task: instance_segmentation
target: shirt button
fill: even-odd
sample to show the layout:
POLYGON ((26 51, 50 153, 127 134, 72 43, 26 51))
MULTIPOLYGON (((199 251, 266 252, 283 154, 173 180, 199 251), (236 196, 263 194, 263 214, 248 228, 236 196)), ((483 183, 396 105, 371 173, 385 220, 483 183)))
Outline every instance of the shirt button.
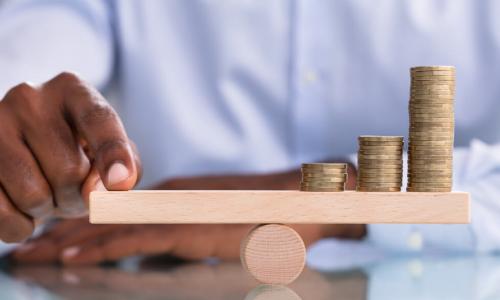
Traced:
POLYGON ((420 232, 414 232, 410 234, 408 238, 407 243, 408 246, 411 250, 418 251, 422 250, 423 244, 423 238, 420 232))
POLYGON ((303 78, 306 84, 307 83, 313 83, 317 81, 317 73, 312 70, 308 70, 304 72, 303 78))

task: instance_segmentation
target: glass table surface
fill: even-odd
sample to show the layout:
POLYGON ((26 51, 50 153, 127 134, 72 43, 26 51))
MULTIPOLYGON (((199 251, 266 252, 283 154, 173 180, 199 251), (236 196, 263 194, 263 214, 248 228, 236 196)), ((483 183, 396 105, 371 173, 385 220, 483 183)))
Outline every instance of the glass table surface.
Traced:
POLYGON ((297 280, 287 287, 260 285, 250 277, 238 262, 223 262, 211 261, 196 263, 182 263, 165 257, 150 259, 131 258, 117 265, 66 268, 59 266, 44 265, 32 266, 2 264, 0 275, 0 299, 279 299, 372 299, 500 299, 500 256, 435 255, 431 256, 375 255, 370 250, 368 255, 362 251, 342 251, 335 253, 327 248, 323 252, 315 253, 313 257, 308 257, 308 266, 297 280))

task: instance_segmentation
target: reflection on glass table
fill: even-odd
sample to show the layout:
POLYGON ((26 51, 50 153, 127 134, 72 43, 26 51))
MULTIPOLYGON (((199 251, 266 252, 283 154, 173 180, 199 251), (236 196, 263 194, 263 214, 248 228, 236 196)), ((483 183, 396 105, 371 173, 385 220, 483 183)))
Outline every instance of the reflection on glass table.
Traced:
POLYGON ((53 266, 13 266, 5 265, 0 276, 0 299, 175 299, 351 299, 368 299, 372 300, 407 299, 500 299, 500 257, 492 256, 451 256, 446 257, 394 257, 363 263, 357 266, 318 271, 306 269, 299 279, 287 287, 259 286, 242 268, 239 263, 211 263, 179 264, 165 263, 159 260, 131 260, 118 266, 71 268, 64 268, 53 266))

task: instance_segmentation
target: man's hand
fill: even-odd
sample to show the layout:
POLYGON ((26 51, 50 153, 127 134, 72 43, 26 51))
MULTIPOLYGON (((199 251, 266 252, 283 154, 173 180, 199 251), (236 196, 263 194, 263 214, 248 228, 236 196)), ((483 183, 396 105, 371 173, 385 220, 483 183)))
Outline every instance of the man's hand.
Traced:
POLYGON ((103 185, 110 190, 124 190, 131 189, 138 179, 140 170, 138 155, 129 141, 119 117, 100 94, 73 74, 63 73, 39 87, 21 84, 11 89, 0 103, 0 240, 7 242, 17 242, 28 238, 32 233, 35 222, 54 216, 72 217, 84 215, 86 206, 82 198, 99 185, 103 185))
MULTIPOLYGON (((86 219, 62 221, 42 236, 28 243, 13 253, 12 258, 20 263, 42 263, 61 262, 65 264, 92 264, 108 261, 115 261, 128 256, 141 254, 146 255, 169 254, 185 259, 196 260, 211 257, 217 257, 223 259, 237 259, 239 255, 239 247, 241 240, 254 225, 90 225, 86 219)), ((297 189, 300 178, 300 171, 292 171, 284 173, 263 175, 211 176, 171 180, 156 188, 171 189, 297 189)), ((291 225, 302 237, 306 246, 324 237, 332 237, 358 239, 362 238, 365 233, 365 227, 361 225, 291 225)))

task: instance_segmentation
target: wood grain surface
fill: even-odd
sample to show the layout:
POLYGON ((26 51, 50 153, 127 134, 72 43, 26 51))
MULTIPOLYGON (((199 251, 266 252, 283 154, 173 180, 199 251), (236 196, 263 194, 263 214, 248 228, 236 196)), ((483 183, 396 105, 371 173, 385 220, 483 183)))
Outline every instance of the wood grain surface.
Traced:
POLYGON ((462 192, 442 193, 380 192, 313 192, 291 191, 197 191, 184 190, 157 191, 92 192, 90 202, 90 223, 145 224, 175 223, 179 224, 198 223, 244 223, 251 224, 274 223, 318 224, 322 223, 341 224, 395 223, 470 223, 470 203, 469 194, 462 192))

